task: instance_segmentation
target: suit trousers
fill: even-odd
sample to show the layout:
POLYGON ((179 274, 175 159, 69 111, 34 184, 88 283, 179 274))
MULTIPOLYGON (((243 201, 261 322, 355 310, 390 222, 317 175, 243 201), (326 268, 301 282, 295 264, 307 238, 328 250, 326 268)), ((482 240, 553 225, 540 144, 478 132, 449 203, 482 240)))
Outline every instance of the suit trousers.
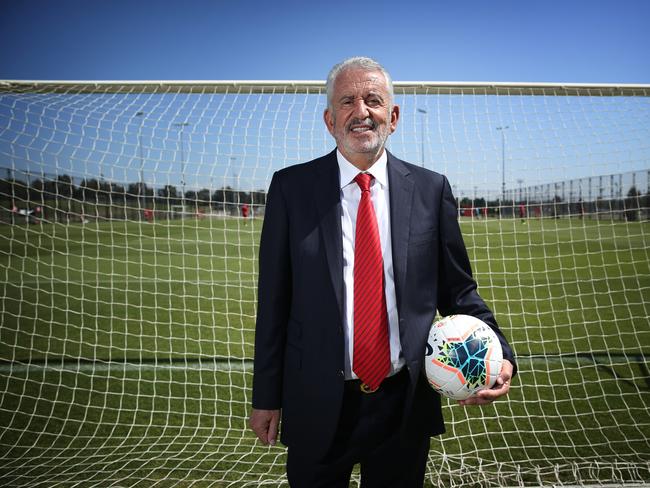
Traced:
POLYGON ((291 488, 348 488, 354 465, 360 464, 361 488, 421 488, 423 484, 430 443, 429 435, 424 434, 406 439, 402 432, 403 411, 409 379, 405 369, 393 377, 387 378, 376 392, 367 394, 360 391, 358 381, 346 382, 341 415, 333 443, 324 459, 313 459, 303 450, 288 448, 287 475, 291 488))

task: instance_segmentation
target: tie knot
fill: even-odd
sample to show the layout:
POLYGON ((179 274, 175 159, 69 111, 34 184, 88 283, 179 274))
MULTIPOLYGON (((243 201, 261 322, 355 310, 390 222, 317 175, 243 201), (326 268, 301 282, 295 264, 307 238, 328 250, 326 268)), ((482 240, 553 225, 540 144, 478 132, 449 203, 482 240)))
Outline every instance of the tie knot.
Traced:
POLYGON ((373 178, 373 176, 369 173, 360 173, 355 177, 355 181, 359 186, 362 192, 371 190, 370 189, 370 184, 373 178))

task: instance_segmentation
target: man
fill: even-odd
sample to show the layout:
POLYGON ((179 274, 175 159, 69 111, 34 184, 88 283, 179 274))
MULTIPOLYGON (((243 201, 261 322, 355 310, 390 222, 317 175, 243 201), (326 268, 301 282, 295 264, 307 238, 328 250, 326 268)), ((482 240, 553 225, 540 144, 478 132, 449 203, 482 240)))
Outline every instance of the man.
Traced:
POLYGON ((392 82, 386 70, 369 58, 352 58, 332 68, 327 83, 328 106, 324 113, 325 124, 337 143, 337 149, 324 157, 276 172, 269 188, 260 248, 259 302, 256 330, 252 412, 249 424, 262 443, 274 445, 282 422, 281 441, 288 446, 287 474, 291 487, 347 487, 354 464, 361 464, 362 487, 422 487, 431 436, 444 432, 440 398, 427 384, 422 368, 428 333, 437 309, 443 315, 462 313, 479 317, 493 327, 500 336, 506 360, 495 387, 465 401, 464 405, 489 403, 508 392, 514 365, 513 353, 497 327, 494 317, 477 293, 457 221, 455 201, 446 177, 401 161, 385 150, 386 140, 397 128, 400 110, 393 100, 392 82))
POLYGON ((247 203, 243 203, 240 209, 242 218, 244 221, 244 225, 247 225, 247 223, 249 212, 249 207, 247 203))

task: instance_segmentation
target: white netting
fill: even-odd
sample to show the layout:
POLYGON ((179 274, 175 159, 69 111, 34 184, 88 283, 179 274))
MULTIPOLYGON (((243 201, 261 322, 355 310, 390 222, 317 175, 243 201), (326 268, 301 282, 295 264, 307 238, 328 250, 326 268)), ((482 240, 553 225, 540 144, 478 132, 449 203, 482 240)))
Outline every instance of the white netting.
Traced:
MULTIPOLYGON (((325 101, 323 82, 187 83, 0 83, 0 485, 9 486, 278 486, 284 483, 284 450, 260 448, 246 428, 250 397, 256 291, 257 249, 267 186, 275 169, 323 155, 334 147, 321 119, 325 101)), ((650 87, 396 83, 396 101, 401 107, 401 121, 389 147, 398 157, 447 174, 458 199, 461 224, 479 286, 518 355, 520 371, 508 400, 484 409, 444 407, 449 433, 433 441, 426 480, 433 486, 504 486, 517 485, 650 483, 650 219, 650 87)))

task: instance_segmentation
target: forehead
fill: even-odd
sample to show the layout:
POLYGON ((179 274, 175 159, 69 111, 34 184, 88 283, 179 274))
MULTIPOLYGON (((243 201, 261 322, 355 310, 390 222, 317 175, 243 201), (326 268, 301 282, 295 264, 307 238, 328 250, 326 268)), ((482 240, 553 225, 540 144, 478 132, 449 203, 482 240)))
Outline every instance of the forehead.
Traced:
POLYGON ((337 77, 334 84, 334 98, 350 95, 359 95, 370 92, 375 92, 388 93, 387 82, 382 72, 374 70, 372 71, 355 68, 350 68, 341 72, 337 77))

